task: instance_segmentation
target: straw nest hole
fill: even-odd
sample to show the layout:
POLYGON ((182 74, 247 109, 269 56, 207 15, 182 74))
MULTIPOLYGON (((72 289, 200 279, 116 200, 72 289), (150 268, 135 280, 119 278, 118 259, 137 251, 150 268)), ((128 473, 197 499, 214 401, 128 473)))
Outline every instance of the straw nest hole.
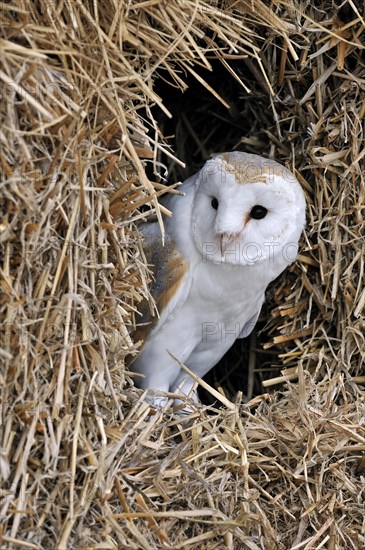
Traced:
MULTIPOLYGON (((250 90, 246 92, 240 83, 228 74, 221 61, 217 59, 210 59, 212 71, 202 68, 195 69, 198 74, 212 90, 217 91, 222 99, 229 107, 225 106, 202 84, 193 75, 179 74, 187 86, 184 92, 168 83, 162 75, 155 80, 154 89, 172 115, 172 119, 168 117, 156 106, 154 110, 154 115, 165 141, 171 146, 177 157, 185 163, 185 167, 180 166, 168 157, 162 154, 159 160, 167 167, 166 173, 169 183, 183 181, 201 168, 204 163, 212 154, 225 151, 240 150, 266 156, 272 155, 283 163, 291 160, 286 146, 280 150, 271 137, 277 133, 275 117, 278 108, 273 108, 270 92, 262 78, 257 79, 257 70, 250 59, 232 62, 231 66, 236 74, 240 76, 250 90)), ((283 363, 278 356, 283 348, 279 346, 272 346, 272 338, 269 333, 270 323, 270 313, 275 307, 275 289, 282 287, 290 288, 292 275, 287 271, 270 285, 266 293, 266 300, 258 322, 250 337, 238 340, 220 361, 204 378, 211 386, 221 388, 230 399, 234 399, 238 391, 242 391, 245 401, 264 392, 262 381, 278 375, 283 367, 283 363), (264 350, 266 344, 271 347, 264 350)), ((202 402, 209 404, 216 400, 204 388, 198 388, 202 402)), ((281 121, 280 128, 283 133, 289 129, 290 121, 281 121)), ((151 179, 156 178, 151 163, 146 169, 151 179)))

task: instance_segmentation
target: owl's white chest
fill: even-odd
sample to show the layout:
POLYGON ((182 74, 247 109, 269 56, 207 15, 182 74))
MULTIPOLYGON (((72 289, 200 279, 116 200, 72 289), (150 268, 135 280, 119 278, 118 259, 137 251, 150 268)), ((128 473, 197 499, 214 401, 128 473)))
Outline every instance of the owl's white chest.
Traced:
POLYGON ((267 278, 260 275, 254 267, 246 267, 242 268, 226 265, 209 265, 202 263, 197 268, 194 275, 190 294, 184 306, 185 311, 181 313, 194 320, 191 326, 191 335, 196 344, 194 351, 196 356, 190 359, 197 359, 196 354, 202 352, 206 356, 209 349, 211 357, 208 361, 207 369, 212 367, 239 336, 247 323, 261 307, 264 299, 264 293, 268 283, 267 278))
POLYGON ((200 376, 204 376, 219 360, 239 336, 247 323, 261 307, 264 297, 264 292, 268 282, 267 277, 261 269, 261 275, 254 266, 241 268, 234 266, 201 262, 195 267, 189 293, 182 307, 168 319, 161 331, 157 331, 155 336, 161 342, 166 342, 167 349, 177 358, 191 368, 200 376))
POLYGON ((240 267, 228 265, 205 263, 198 264, 194 272, 193 279, 188 299, 186 305, 189 307, 195 303, 200 305, 200 311, 197 313, 199 317, 203 318, 207 321, 227 321, 232 320, 238 317, 244 318, 250 313, 251 309, 256 307, 258 301, 262 300, 262 295, 267 285, 263 278, 257 274, 255 267, 240 267))

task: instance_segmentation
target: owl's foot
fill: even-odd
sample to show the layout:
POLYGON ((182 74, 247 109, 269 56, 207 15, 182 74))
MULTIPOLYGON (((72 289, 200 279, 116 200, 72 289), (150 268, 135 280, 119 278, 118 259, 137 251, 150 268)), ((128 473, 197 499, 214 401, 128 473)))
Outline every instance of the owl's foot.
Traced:
POLYGON ((148 390, 143 400, 150 406, 150 414, 155 414, 159 412, 163 412, 174 413, 176 416, 184 418, 183 422, 188 421, 191 415, 196 415, 197 408, 195 404, 199 402, 196 392, 188 397, 178 392, 168 395, 152 390, 148 390), (176 396, 181 395, 181 399, 176 396))
POLYGON ((148 390, 148 392, 145 397, 145 401, 149 404, 152 409, 161 410, 166 408, 168 404, 169 401, 171 401, 166 395, 162 395, 160 392, 156 392, 153 390, 148 390))

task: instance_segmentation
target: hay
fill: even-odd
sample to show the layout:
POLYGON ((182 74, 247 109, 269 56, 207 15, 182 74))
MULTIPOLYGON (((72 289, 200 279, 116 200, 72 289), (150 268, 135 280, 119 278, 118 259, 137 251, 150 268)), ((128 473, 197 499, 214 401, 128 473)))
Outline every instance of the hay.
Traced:
POLYGON ((364 335, 365 331, 364 226, 364 10, 361 0, 345 0, 337 11, 325 0, 312 6, 293 1, 270 4, 256 0, 215 5, 204 0, 120 2, 30 2, 2 3, 1 217, 1 450, 1 545, 7 548, 136 548, 358 549, 364 546, 364 335), (169 407, 152 415, 123 362, 140 345, 130 337, 143 298, 153 303, 148 290, 149 273, 136 223, 155 214, 163 230, 163 214, 169 214, 157 200, 166 191, 165 166, 169 166, 173 184, 213 152, 235 148, 270 155, 295 171, 308 197, 308 226, 298 261, 271 288, 262 318, 263 333, 250 341, 247 404, 232 383, 217 389, 226 408, 196 406, 187 425, 169 407), (176 97, 185 107, 170 121, 176 97), (264 383, 254 397, 254 377, 264 383), (166 142, 175 127, 178 140, 166 142), (281 386, 267 394, 272 382, 281 386), (200 95, 189 99, 189 89, 200 95))

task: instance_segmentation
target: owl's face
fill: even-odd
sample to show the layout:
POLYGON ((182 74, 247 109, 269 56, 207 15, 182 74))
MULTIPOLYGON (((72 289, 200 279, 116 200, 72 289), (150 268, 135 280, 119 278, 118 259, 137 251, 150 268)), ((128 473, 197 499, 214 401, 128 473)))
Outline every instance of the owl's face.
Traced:
POLYGON ((303 191, 293 174, 284 167, 274 161, 246 153, 238 152, 218 155, 204 165, 198 176, 192 214, 192 229, 195 246, 206 261, 239 265, 250 265, 275 260, 279 258, 289 265, 296 257, 298 240, 305 223, 305 201, 303 191))

